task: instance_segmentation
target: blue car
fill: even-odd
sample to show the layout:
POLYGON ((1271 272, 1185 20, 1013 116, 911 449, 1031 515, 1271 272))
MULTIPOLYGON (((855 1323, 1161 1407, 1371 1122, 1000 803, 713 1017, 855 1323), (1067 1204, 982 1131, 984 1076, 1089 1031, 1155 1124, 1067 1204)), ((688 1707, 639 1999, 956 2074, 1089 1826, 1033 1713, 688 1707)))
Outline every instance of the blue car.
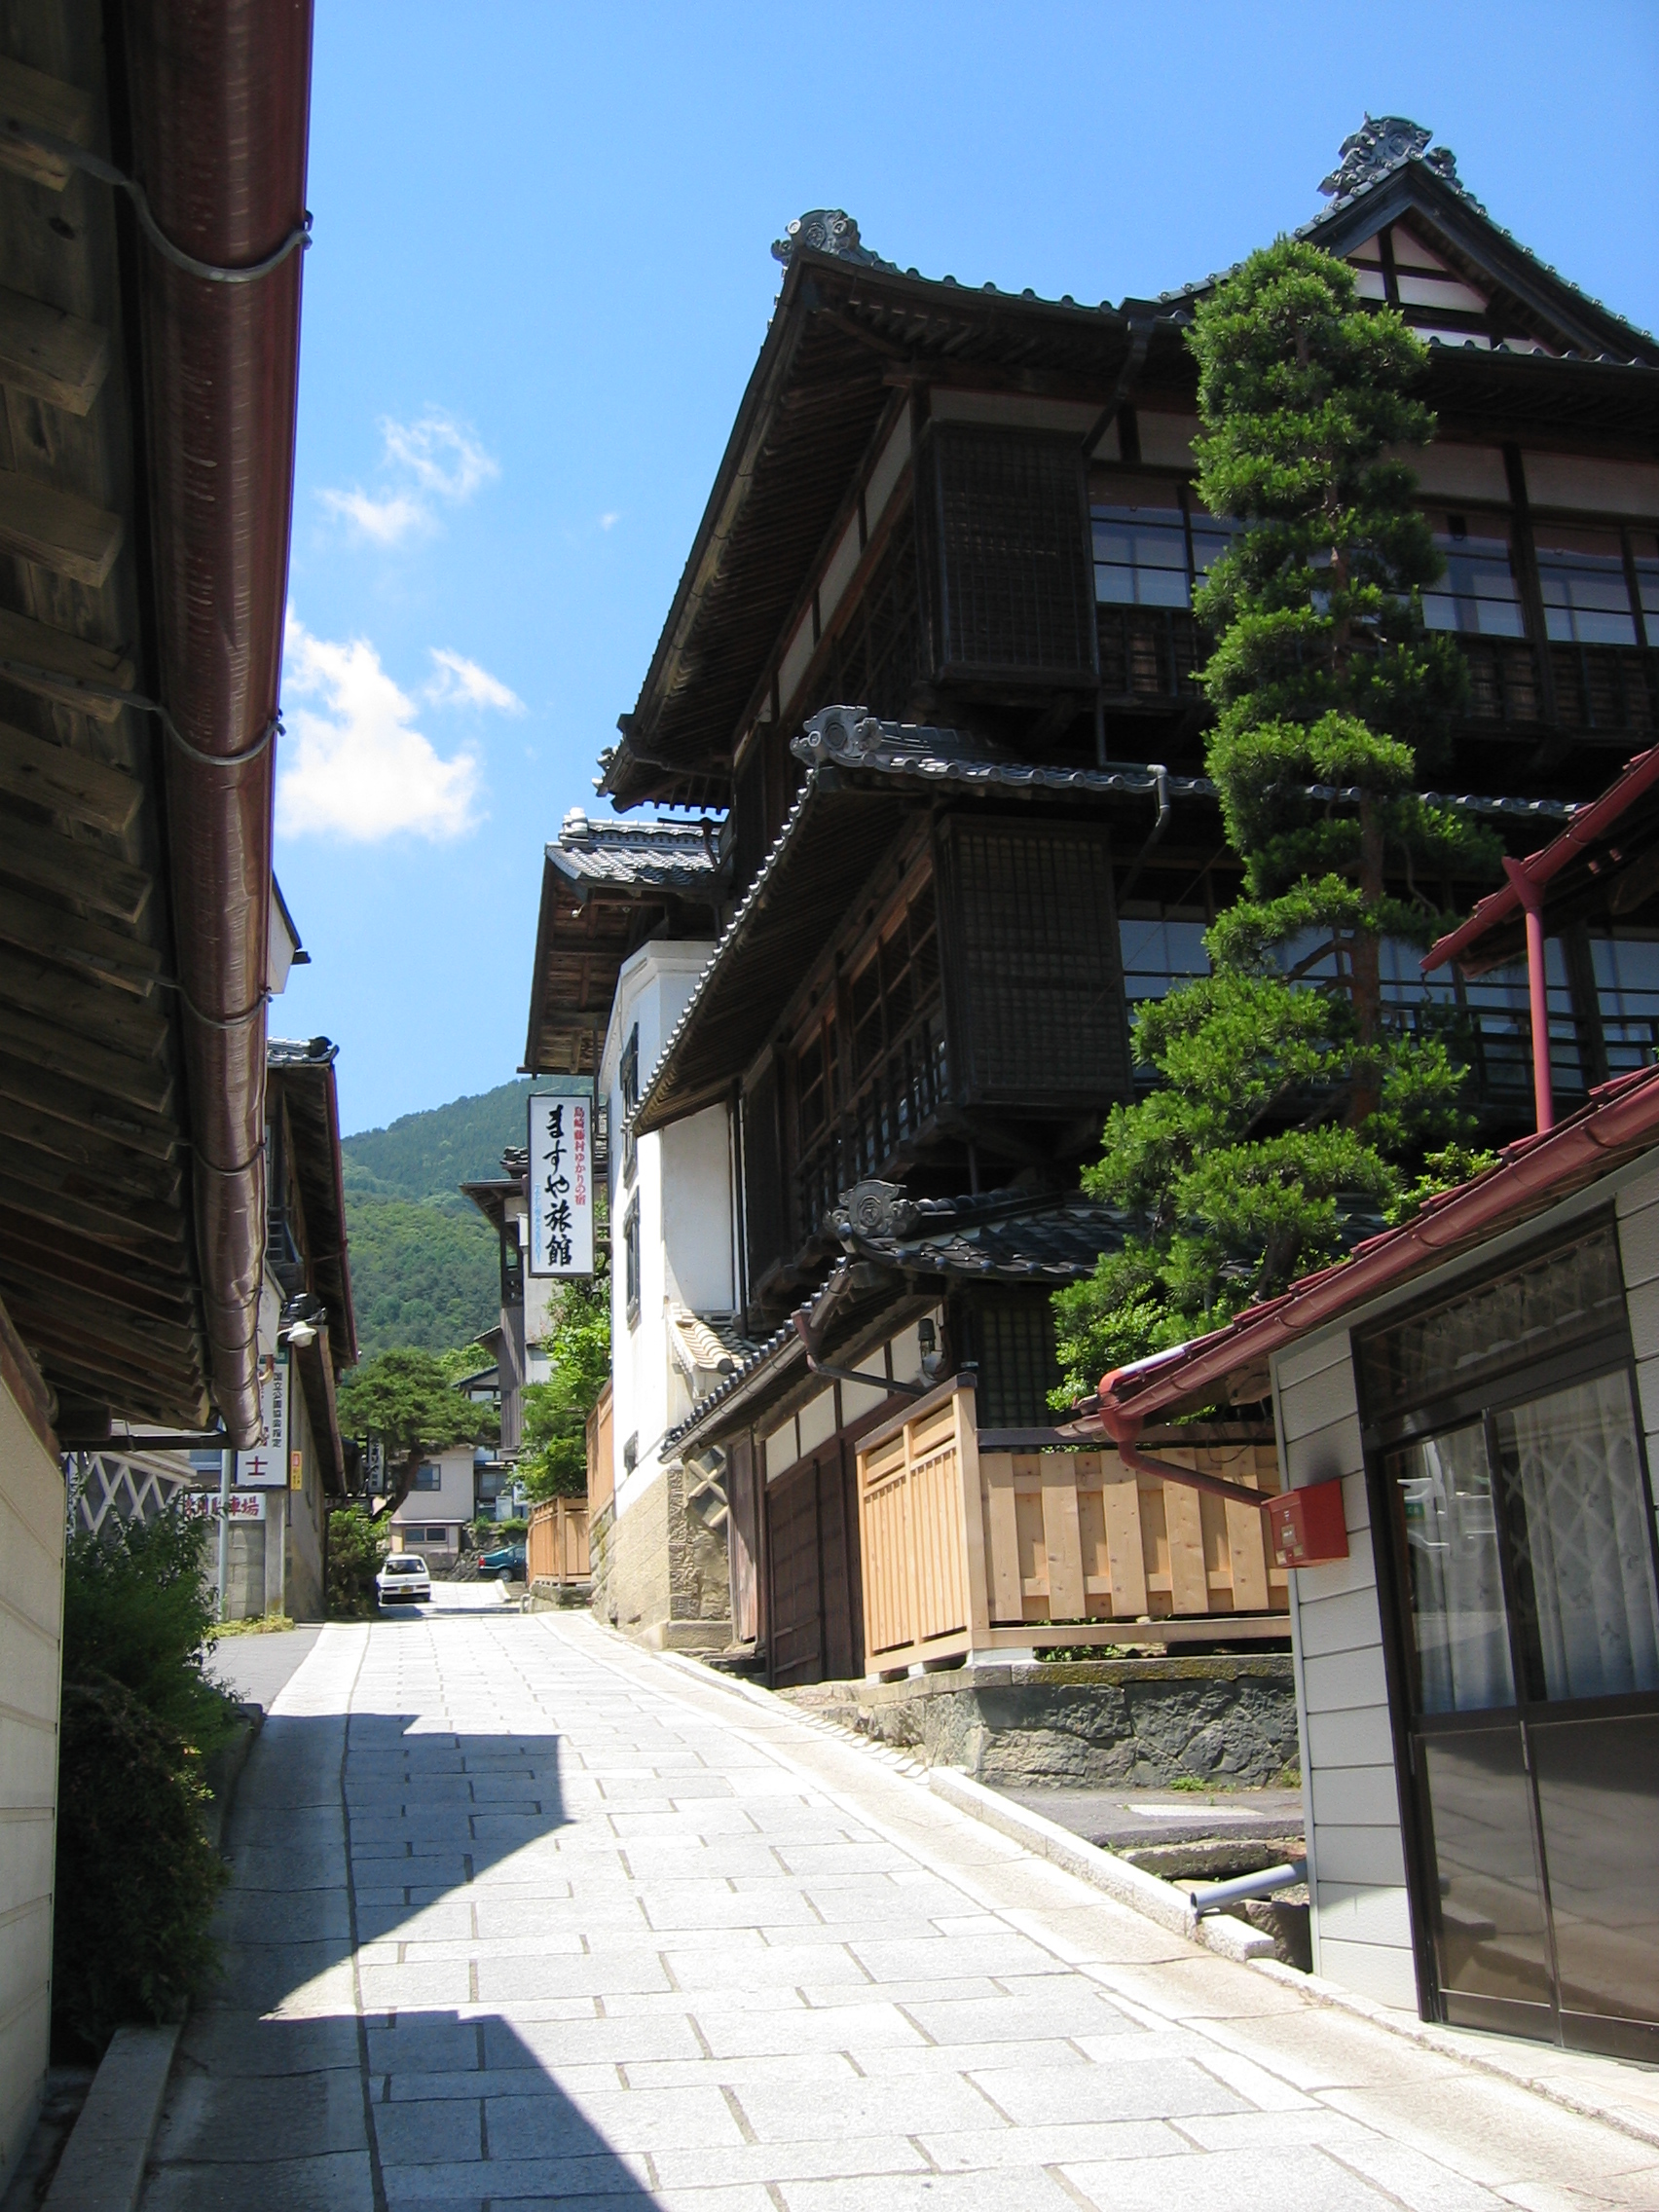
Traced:
POLYGON ((527 1545, 522 1539, 480 1555, 480 1571, 487 1574, 499 1574, 508 1578, 523 1575, 527 1561, 527 1545))

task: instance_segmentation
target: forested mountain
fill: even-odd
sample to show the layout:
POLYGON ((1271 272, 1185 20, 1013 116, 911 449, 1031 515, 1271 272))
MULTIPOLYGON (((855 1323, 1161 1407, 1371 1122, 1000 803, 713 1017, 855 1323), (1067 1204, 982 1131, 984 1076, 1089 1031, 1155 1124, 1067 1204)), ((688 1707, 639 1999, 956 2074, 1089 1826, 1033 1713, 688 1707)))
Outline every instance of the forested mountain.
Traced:
POLYGON ((499 1318, 497 1239, 457 1185, 499 1173, 502 1147, 525 1143, 528 1083, 516 1082, 344 1139, 343 1148, 350 1269, 362 1356, 401 1345, 439 1351, 468 1343, 499 1318))

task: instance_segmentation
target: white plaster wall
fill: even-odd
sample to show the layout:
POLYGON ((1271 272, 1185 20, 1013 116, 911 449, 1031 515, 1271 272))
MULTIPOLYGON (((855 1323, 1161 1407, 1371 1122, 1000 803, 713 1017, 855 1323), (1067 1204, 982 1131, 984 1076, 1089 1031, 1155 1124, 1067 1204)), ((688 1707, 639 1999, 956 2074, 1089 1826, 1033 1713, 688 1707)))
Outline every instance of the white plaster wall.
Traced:
POLYGON ((440 1487, 435 1491, 412 1491, 392 1518, 394 1530, 414 1549, 420 1540, 407 1536, 409 1526, 447 1524, 453 1526, 471 1522, 474 1509, 474 1470, 473 1448, 467 1445, 429 1456, 440 1468, 440 1487))
POLYGON ((1287 1483, 1292 1489, 1342 1478, 1350 1557, 1341 1564, 1291 1570, 1291 1618, 1302 1748, 1315 1972, 1382 2003, 1417 2010, 1417 1995, 1401 1823, 1383 1665, 1381 1616, 1349 1337, 1345 1327, 1299 1346, 1274 1360, 1274 1406, 1287 1483))
POLYGON ((694 1309, 732 1309, 730 1200, 724 1108, 717 1107, 638 1142, 636 1172, 626 1183, 619 1067, 622 1051, 636 1022, 639 1029, 639 1079, 643 1091, 714 947, 702 940, 650 941, 621 967, 599 1079, 610 1112, 610 1206, 612 1256, 612 1370, 617 1488, 614 1509, 619 1522, 662 1480, 661 1438, 689 1406, 668 1344, 667 1301, 674 1295, 694 1309), (638 1318, 631 1327, 627 1309, 623 1224, 636 1196, 640 1211, 641 1283, 638 1318), (632 1472, 624 1472, 622 1453, 630 1437, 637 1439, 638 1458, 632 1472), (722 1286, 720 1297, 703 1300, 710 1280, 722 1286), (668 1239, 675 1239, 672 1270, 668 1239))
POLYGON ((48 2059, 60 1677, 65 1489, 63 1475, 6 1388, 0 1383, 0 2193, 26 2141, 41 2096, 48 2059))

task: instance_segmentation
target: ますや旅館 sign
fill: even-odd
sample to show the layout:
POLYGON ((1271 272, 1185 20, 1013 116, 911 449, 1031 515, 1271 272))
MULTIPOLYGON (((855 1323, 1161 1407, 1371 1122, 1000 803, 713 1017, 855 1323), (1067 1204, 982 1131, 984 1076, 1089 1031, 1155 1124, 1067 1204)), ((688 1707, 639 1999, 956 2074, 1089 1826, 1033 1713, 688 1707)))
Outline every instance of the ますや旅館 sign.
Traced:
POLYGON ((588 1080, 552 1078, 529 1099, 528 1272, 533 1276, 587 1276, 593 1273, 594 1229, 593 1125, 595 1089, 588 1080))

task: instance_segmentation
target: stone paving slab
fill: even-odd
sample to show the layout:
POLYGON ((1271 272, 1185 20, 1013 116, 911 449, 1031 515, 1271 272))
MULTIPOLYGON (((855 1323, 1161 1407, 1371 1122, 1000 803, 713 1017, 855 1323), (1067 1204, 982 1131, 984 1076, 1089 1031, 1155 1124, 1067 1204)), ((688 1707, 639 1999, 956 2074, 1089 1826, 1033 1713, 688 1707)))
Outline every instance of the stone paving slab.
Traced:
POLYGON ((682 1665, 636 1650, 578 1615, 493 1611, 326 1630, 272 1706, 231 1827, 223 1982, 183 2038, 143 2199, 152 2212, 335 2207, 658 2206, 662 2212, 1301 2212, 1659 2207, 1659 2149, 1308 1997, 1299 1988, 1198 1948, 946 1802, 882 1752, 682 1665))

